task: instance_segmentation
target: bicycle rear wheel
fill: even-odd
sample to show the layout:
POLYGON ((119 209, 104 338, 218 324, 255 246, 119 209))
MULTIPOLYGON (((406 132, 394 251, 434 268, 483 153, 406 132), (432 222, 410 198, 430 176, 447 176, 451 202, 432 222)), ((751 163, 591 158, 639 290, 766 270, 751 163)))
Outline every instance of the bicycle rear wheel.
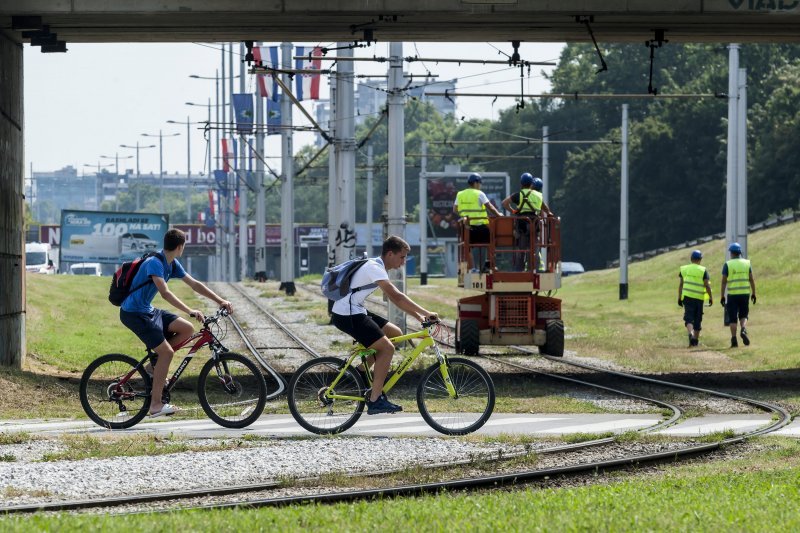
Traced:
POLYGON ((132 427, 139 422, 147 415, 151 400, 150 394, 151 380, 142 367, 137 368, 138 360, 123 354, 108 354, 100 357, 91 363, 84 372, 80 381, 79 394, 82 407, 91 420, 103 427, 111 429, 123 429, 132 427))
POLYGON ((495 389, 490 376, 481 366, 471 360, 453 357, 449 359, 447 369, 450 380, 456 392, 456 398, 452 398, 448 392, 439 364, 432 365, 425 373, 418 387, 417 394, 417 402, 421 416, 433 429, 447 435, 462 435, 470 433, 482 427, 492 414, 495 401, 495 389))
POLYGON ((241 354, 230 352, 208 360, 201 370, 198 380, 198 395, 201 406, 209 418, 221 426, 229 428, 243 428, 255 422, 263 412, 267 395, 266 384, 262 373, 252 361, 241 354))
MULTIPOLYGON (((315 434, 334 434, 342 432, 353 426, 362 414, 365 405, 363 401, 324 398, 324 394, 329 390, 331 385, 340 373, 346 361, 333 357, 323 357, 305 363, 293 375, 288 388, 288 403, 291 414, 302 427, 315 434)), ((361 377, 355 369, 348 367, 335 387, 335 394, 364 398, 365 386, 361 377)))

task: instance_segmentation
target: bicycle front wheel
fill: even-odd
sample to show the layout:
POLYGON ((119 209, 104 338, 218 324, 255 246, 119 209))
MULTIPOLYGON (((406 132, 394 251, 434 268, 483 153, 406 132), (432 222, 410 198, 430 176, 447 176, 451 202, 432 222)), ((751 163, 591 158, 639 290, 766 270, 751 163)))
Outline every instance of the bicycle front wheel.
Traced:
POLYGON ((364 382, 358 372, 350 366, 345 369, 341 377, 333 388, 332 385, 342 371, 346 361, 333 357, 323 357, 305 363, 293 375, 288 388, 288 403, 291 414, 302 427, 315 434, 334 434, 342 432, 353 426, 362 414, 364 407, 364 401, 352 399, 341 399, 325 397, 327 393, 363 399, 365 394, 364 382))
POLYGON ((452 398, 447 388, 440 364, 433 365, 425 373, 418 387, 417 394, 417 403, 421 416, 434 430, 447 435, 463 435, 473 432, 482 427, 492 414, 495 401, 495 389, 490 376, 481 366, 471 360, 460 358, 450 358, 446 368, 451 383, 457 395, 452 398))
POLYGON ((244 428, 257 420, 262 413, 266 402, 267 390, 263 375, 255 364, 248 358, 240 354, 228 352, 206 362, 199 375, 198 396, 202 408, 209 418, 221 426, 229 428, 244 428))
POLYGON ((80 381, 79 394, 81 404, 88 417, 102 427, 113 429, 123 429, 132 427, 139 422, 147 415, 151 401, 150 392, 150 378, 140 366, 137 370, 138 360, 123 354, 108 354, 100 357, 91 363, 84 372, 80 381))

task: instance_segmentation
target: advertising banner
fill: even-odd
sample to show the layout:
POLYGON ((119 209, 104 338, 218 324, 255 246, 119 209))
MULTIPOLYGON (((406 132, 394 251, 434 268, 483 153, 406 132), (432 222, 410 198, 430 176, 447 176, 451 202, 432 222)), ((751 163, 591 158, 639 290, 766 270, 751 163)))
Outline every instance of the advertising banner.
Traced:
MULTIPOLYGON (((216 246, 216 235, 215 228, 211 228, 205 225, 195 224, 177 224, 172 226, 185 232, 186 236, 186 250, 203 255, 203 248, 209 248, 205 253, 213 253, 210 248, 216 246)), ((309 236, 319 236, 316 240, 327 243, 327 228, 322 226, 296 226, 294 233, 294 246, 298 245, 302 236, 305 242, 309 236)), ((279 225, 271 224, 265 226, 265 246, 280 246, 281 232, 279 225)), ((254 247, 256 238, 255 224, 250 224, 247 229, 247 239, 248 247, 254 247)), ((238 247, 239 237, 239 226, 236 224, 234 239, 238 247)))
POLYGON ((162 249, 164 236, 169 226, 168 215, 157 214, 62 210, 61 225, 61 260, 65 262, 82 262, 119 263, 133 259, 149 251, 156 251, 162 249))
MULTIPOLYGON (((456 224, 458 217, 453 211, 453 206, 458 192, 468 187, 467 180, 468 175, 454 177, 429 178, 427 182, 428 200, 428 238, 456 238, 456 224)), ((484 174, 482 178, 481 189, 495 206, 502 211, 502 201, 507 195, 506 176, 488 176, 484 174)))

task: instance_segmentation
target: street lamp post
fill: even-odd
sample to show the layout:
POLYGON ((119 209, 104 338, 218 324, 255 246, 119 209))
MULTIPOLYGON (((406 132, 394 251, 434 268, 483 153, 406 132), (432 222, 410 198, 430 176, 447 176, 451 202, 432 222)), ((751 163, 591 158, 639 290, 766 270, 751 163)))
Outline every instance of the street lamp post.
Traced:
MULTIPOLYGON (((149 137, 159 137, 159 177, 160 183, 159 210, 163 215, 164 211, 164 188, 163 165, 163 138, 164 136, 162 130, 159 130, 159 135, 143 133, 142 136, 149 137)), ((180 132, 167 135, 167 137, 179 136, 180 132)))
POLYGON ((110 163, 102 166, 99 160, 96 164, 83 164, 84 167, 95 168, 96 170, 96 193, 98 195, 97 204, 98 209, 102 201, 103 193, 103 188, 101 183, 101 192, 98 194, 97 191, 97 181, 100 180, 101 168, 107 168, 113 165, 110 163))
POLYGON ((137 180, 136 197, 136 210, 138 211, 140 208, 140 181, 139 150, 142 149, 155 148, 155 145, 140 146, 138 140, 135 146, 121 144, 120 147, 124 148, 135 149, 136 151, 136 176, 137 180))
MULTIPOLYGON (((107 159, 115 159, 115 172, 116 176, 115 181, 115 211, 119 211, 119 200, 118 196, 119 190, 119 182, 120 178, 119 171, 119 156, 116 152, 114 157, 102 155, 101 154, 100 158, 107 159)), ((133 158, 133 156, 125 156, 121 159, 129 159, 133 158)))
POLYGON ((187 215, 187 223, 192 223, 191 210, 191 149, 190 147, 191 143, 190 128, 192 124, 202 124, 202 122, 191 122, 190 117, 187 116, 186 122, 168 120, 167 123, 174 124, 185 124, 187 128, 187 182, 186 193, 187 215))

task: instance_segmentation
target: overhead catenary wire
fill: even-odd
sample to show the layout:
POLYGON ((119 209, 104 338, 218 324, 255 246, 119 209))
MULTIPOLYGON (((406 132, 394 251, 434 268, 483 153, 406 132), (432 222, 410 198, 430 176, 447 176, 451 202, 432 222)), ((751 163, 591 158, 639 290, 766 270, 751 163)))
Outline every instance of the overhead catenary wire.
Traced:
POLYGON ((653 94, 635 93, 626 94, 598 93, 548 93, 530 94, 508 93, 479 93, 465 92, 446 91, 442 92, 427 92, 426 96, 463 97, 506 98, 529 98, 577 100, 580 99, 607 99, 611 100, 620 99, 682 99, 709 98, 726 99, 728 94, 722 93, 653 94))

